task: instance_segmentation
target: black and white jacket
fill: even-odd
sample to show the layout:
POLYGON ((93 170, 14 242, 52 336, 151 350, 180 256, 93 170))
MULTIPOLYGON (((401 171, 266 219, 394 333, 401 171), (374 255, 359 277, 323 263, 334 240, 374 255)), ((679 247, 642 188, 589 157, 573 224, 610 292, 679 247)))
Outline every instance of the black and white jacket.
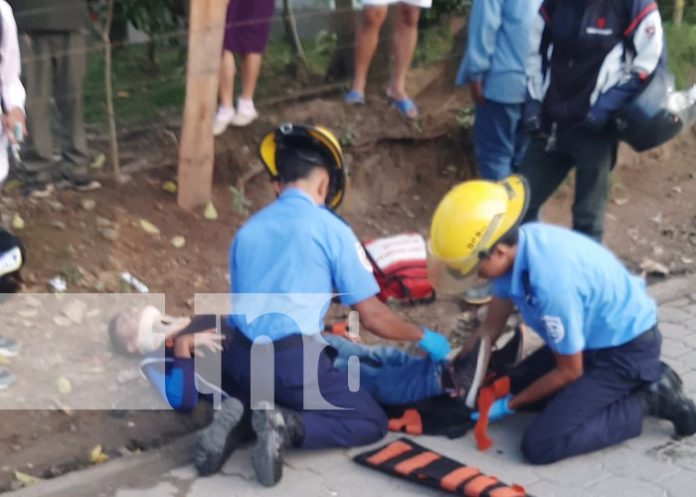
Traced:
POLYGON ((666 61, 662 20, 655 0, 544 0, 531 30, 531 47, 527 63, 527 98, 533 113, 539 113, 544 124, 556 123, 560 126, 571 126, 583 122, 594 128, 602 128, 612 115, 638 93, 645 82, 654 71, 666 61))

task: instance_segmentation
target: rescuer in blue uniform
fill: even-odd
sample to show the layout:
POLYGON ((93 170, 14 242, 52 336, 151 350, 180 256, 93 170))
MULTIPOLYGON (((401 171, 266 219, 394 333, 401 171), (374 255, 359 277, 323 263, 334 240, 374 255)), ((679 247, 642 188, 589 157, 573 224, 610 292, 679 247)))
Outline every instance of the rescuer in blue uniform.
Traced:
POLYGON ((493 342, 503 333, 507 319, 516 307, 528 325, 543 339, 544 346, 509 371, 510 394, 495 401, 490 410, 490 420, 495 421, 522 409, 541 410, 523 435, 522 452, 531 464, 544 464, 611 446, 641 434, 643 416, 654 416, 671 421, 678 437, 696 434, 696 405, 684 395, 678 375, 660 360, 661 335, 657 326, 656 304, 646 293, 642 280, 630 274, 613 254, 587 236, 559 227, 535 223, 519 225, 529 203, 529 188, 522 177, 513 176, 500 182, 470 181, 456 186, 442 200, 433 218, 430 237, 431 273, 435 282, 454 275, 461 278, 474 272, 493 283, 493 298, 486 318, 470 343, 480 338, 493 342))
POLYGON ((260 150, 262 159, 273 179, 278 196, 277 200, 251 217, 237 232, 229 253, 233 312, 227 323, 237 331, 223 356, 223 372, 236 383, 235 394, 253 409, 252 424, 258 438, 251 457, 259 481, 267 487, 276 484, 282 476, 282 453, 288 447, 311 449, 362 445, 380 440, 387 431, 387 418, 381 409, 365 390, 352 391, 349 387, 348 374, 336 370, 320 336, 324 317, 334 293, 341 303, 357 311, 363 326, 380 338, 415 342, 435 360, 443 360, 450 351, 448 340, 438 333, 403 321, 376 297, 379 289, 363 247, 349 226, 332 212, 344 197, 347 178, 340 145, 332 133, 321 127, 284 124, 263 139, 260 150), (264 400, 277 403, 277 408, 265 402, 260 404, 252 386, 256 375, 270 374, 272 370, 273 398, 264 400), (252 348, 262 347, 272 345, 267 361, 254 367, 252 348))

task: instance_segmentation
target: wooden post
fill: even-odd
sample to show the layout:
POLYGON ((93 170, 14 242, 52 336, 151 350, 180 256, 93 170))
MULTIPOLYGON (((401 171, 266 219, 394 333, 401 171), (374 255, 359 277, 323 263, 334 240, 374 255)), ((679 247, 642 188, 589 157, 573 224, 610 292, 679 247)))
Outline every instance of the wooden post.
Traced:
POLYGON ((182 209, 190 210, 206 204, 211 200, 214 159, 214 139, 212 131, 218 91, 218 76, 228 0, 191 0, 190 5, 186 95, 179 155, 178 184, 178 204, 182 209))

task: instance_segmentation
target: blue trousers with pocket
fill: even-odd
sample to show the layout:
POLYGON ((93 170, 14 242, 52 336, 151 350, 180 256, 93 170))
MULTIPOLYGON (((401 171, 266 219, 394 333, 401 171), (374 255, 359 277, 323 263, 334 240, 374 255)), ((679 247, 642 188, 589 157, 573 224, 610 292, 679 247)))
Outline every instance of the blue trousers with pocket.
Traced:
MULTIPOLYGON (((584 351, 584 374, 547 400, 529 408, 541 410, 524 434, 521 448, 524 456, 531 464, 549 464, 569 457, 602 449, 640 435, 642 429, 643 411, 641 387, 660 378, 661 370, 660 362, 661 334, 656 326, 626 344, 610 348, 584 351)), ((548 347, 542 347, 509 372, 512 394, 518 393, 555 367, 555 357, 548 347)))
POLYGON ((337 356, 334 360, 334 367, 340 371, 347 372, 349 362, 353 356, 359 360, 360 384, 377 402, 383 405, 401 405, 414 403, 443 394, 442 381, 443 363, 434 361, 428 357, 414 356, 394 347, 382 346, 369 346, 353 343, 340 337, 325 334, 324 338, 337 352, 337 356))
POLYGON ((240 332, 236 332, 225 348, 223 355, 223 374, 225 380, 234 384, 232 388, 236 396, 249 407, 254 400, 274 401, 277 405, 297 411, 302 417, 305 436, 299 448, 312 449, 358 446, 376 442, 385 436, 387 431, 387 419, 383 410, 364 388, 351 392, 347 374, 334 367, 330 348, 320 341, 294 335, 275 342, 255 342, 253 355, 250 341, 240 332), (252 354, 255 358, 252 375, 252 354), (252 383, 255 389, 252 395, 252 383))
POLYGON ((487 99, 484 105, 476 105, 473 134, 474 153, 480 177, 489 180, 500 180, 516 172, 524 156, 528 141, 528 136, 522 129, 522 114, 523 104, 506 104, 487 99))

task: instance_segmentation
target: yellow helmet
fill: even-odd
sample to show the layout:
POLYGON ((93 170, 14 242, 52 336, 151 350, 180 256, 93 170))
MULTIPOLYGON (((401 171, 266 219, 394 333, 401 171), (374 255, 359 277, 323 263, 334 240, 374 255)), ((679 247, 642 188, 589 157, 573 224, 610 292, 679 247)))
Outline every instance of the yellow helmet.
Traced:
POLYGON ((343 153, 339 142, 331 131, 321 126, 302 125, 290 123, 285 123, 267 134, 261 141, 259 152, 263 163, 273 180, 279 180, 282 174, 279 170, 277 160, 277 151, 282 148, 287 148, 303 146, 313 148, 328 160, 329 173, 330 177, 329 191, 326 200, 326 205, 331 209, 336 209, 342 202, 346 192, 348 172, 343 160, 343 153))
POLYGON ((452 188, 439 203, 432 220, 428 247, 431 258, 431 275, 435 281, 443 269, 452 276, 465 277, 472 273, 481 259, 485 258, 493 246, 510 230, 520 223, 528 207, 529 195, 527 182, 522 176, 514 175, 499 182, 480 180, 467 181, 452 188))

